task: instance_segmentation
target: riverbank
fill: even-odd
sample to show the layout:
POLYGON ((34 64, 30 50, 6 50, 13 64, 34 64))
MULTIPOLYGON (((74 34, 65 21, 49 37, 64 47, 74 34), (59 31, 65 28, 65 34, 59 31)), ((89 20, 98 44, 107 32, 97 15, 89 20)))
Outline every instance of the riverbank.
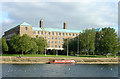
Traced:
POLYGON ((87 58, 73 57, 68 57, 70 58, 66 57, 23 57, 19 58, 19 57, 6 56, 2 56, 2 62, 0 62, 0 63, 5 64, 46 64, 51 60, 75 60, 76 62, 76 64, 118 64, 118 58, 87 58))

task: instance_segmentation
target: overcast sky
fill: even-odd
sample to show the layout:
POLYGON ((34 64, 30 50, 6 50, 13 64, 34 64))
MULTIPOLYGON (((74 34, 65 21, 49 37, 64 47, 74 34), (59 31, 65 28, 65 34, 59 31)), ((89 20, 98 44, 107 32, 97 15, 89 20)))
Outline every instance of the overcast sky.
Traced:
POLYGON ((63 28, 63 22, 67 22, 67 28, 70 29, 79 30, 83 30, 87 28, 96 28, 109 27, 107 26, 113 27, 117 29, 118 23, 118 0, 107 1, 103 0, 102 1, 96 0, 87 0, 83 2, 82 0, 81 1, 75 2, 54 2, 3 2, 2 5, 2 18, 0 14, 0 20, 2 24, 2 34, 9 29, 23 22, 26 22, 30 24, 35 27, 39 27, 39 23, 40 19, 43 19, 44 26, 42 27, 55 28, 63 28))

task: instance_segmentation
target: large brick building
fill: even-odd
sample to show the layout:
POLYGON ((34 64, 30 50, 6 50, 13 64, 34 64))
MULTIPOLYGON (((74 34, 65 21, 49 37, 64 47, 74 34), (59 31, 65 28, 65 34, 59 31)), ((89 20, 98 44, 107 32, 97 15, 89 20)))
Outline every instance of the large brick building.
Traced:
MULTIPOLYGON (((83 32, 79 30, 69 30, 67 29, 67 25, 66 21, 63 25, 63 29, 48 28, 44 28, 43 24, 43 20, 40 20, 40 26, 38 27, 34 27, 31 25, 25 22, 20 24, 21 25, 18 25, 12 28, 5 32, 4 37, 8 40, 10 40, 10 37, 15 34, 20 34, 21 37, 23 34, 26 34, 33 38, 39 37, 43 37, 47 40, 48 46, 47 50, 48 49, 50 49, 63 50, 63 47, 64 39, 69 38, 74 38, 79 35, 80 32, 83 32)), ((99 29, 96 29, 97 32, 99 29)))

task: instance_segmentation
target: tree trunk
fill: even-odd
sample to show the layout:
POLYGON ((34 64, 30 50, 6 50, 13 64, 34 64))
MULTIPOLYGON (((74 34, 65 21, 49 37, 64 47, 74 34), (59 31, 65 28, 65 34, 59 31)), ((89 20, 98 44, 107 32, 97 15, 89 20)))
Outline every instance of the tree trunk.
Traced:
POLYGON ((23 56, 23 52, 22 50, 22 54, 23 56))
POLYGON ((87 56, 89 56, 89 52, 87 52, 87 56))
POLYGON ((108 57, 108 55, 106 54, 107 59, 108 57))
POLYGON ((116 58, 116 54, 114 54, 114 58, 116 58))

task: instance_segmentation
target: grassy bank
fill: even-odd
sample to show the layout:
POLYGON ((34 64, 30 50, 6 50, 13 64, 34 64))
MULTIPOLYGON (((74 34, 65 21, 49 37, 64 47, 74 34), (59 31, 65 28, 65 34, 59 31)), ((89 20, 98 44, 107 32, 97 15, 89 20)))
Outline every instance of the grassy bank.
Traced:
POLYGON ((0 63, 7 64, 43 64, 47 63, 51 60, 75 60, 76 62, 76 64, 118 64, 118 58, 87 58, 73 57, 20 57, 22 58, 11 56, 3 56, 2 58, 2 62, 0 63))
MULTIPOLYGON (((46 55, 46 56, 43 54, 24 54, 26 55, 22 55, 22 57, 76 57, 78 56, 71 56, 61 55, 55 56, 57 55, 46 55)), ((78 57, 82 58, 106 58, 106 56, 98 55, 87 55, 89 56, 85 55, 81 55, 78 57)), ((1 56, 6 56, 19 57, 19 54, 4 54, 1 56)), ((108 56, 108 58, 114 58, 114 56, 108 56)), ((116 57, 118 57, 117 55, 116 57)))

